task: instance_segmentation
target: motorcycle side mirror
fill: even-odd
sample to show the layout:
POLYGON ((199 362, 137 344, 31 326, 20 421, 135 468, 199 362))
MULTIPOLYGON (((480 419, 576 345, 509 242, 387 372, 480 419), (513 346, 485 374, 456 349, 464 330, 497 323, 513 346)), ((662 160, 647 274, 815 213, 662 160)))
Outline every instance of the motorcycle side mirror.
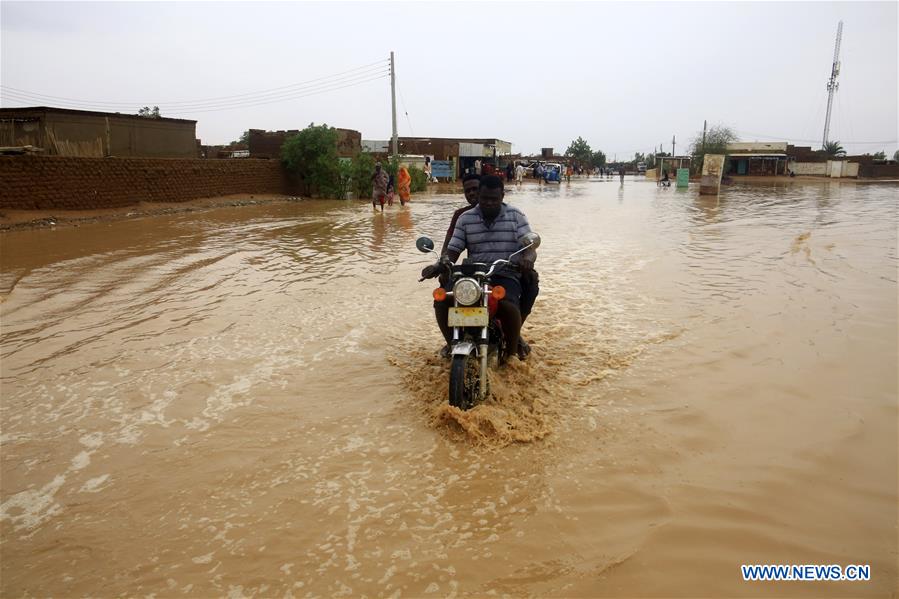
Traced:
POLYGON ((429 237, 422 236, 416 240, 416 247, 420 252, 425 253, 430 252, 434 250, 434 243, 429 237))
POLYGON ((536 249, 540 246, 541 240, 540 236, 534 232, 529 232, 522 236, 518 239, 519 243, 524 247, 528 247, 531 249, 536 249))

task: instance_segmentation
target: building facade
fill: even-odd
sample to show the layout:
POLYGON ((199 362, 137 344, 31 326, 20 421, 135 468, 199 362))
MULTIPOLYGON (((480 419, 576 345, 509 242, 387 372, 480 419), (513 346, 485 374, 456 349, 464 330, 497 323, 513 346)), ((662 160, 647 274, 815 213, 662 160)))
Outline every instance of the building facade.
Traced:
POLYGON ((731 175, 741 176, 745 175, 768 176, 788 174, 787 164, 788 159, 786 142, 738 142, 727 144, 726 149, 726 160, 729 167, 726 171, 731 175))
MULTIPOLYGON (((280 149, 287 138, 299 134, 300 130, 290 130, 268 131, 257 129, 249 129, 248 134, 248 157, 276 159, 280 157, 280 149)), ((335 128, 338 134, 337 145, 338 158, 351 158, 362 151, 362 144, 361 133, 354 130, 335 128)))
MULTIPOLYGON (((512 155, 512 143, 494 138, 443 138, 421 137, 398 137, 398 150, 400 155, 409 155, 426 156, 439 161, 454 161, 456 168, 456 176, 459 176, 479 161, 483 164, 500 164, 504 158, 512 155)), ((379 155, 389 155, 391 151, 390 140, 362 140, 362 150, 379 155)))
POLYGON ((75 110, 48 107, 0 108, 0 146, 34 146, 42 149, 47 155, 98 157, 196 158, 198 154, 196 138, 196 121, 170 118, 149 118, 136 115, 75 110))

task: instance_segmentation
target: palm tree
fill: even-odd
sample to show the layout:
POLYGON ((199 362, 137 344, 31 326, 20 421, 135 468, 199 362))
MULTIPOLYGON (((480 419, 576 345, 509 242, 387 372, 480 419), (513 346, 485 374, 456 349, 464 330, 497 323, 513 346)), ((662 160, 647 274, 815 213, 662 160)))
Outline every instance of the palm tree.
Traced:
POLYGON ((841 146, 839 141, 832 141, 826 143, 823 148, 828 157, 840 157, 846 155, 845 149, 841 146))

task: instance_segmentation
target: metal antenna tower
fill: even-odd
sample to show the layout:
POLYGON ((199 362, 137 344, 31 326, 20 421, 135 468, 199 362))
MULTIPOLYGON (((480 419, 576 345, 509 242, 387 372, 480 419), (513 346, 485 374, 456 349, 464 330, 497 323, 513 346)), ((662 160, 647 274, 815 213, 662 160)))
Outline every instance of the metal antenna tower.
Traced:
POLYGON ((827 145, 831 116, 831 112, 834 94, 838 89, 839 85, 836 80, 839 74, 840 70, 839 53, 841 41, 843 23, 841 19, 838 25, 835 46, 831 75, 827 85, 827 89, 829 93, 827 107, 825 124, 823 136, 822 149, 827 145))

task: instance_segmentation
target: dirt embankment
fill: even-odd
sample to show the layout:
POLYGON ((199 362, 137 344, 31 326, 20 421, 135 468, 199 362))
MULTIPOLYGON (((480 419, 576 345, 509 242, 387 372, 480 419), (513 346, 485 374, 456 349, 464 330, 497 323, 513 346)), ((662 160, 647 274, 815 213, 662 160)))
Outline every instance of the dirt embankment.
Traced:
POLYGON ((129 206, 117 208, 69 211, 61 210, 5 210, 0 213, 0 232, 4 231, 65 226, 76 226, 98 222, 104 222, 158 215, 191 212, 222 207, 254 205, 303 200, 299 197, 275 194, 237 194, 233 195, 208 198, 203 198, 175 203, 167 202, 142 202, 129 206))

